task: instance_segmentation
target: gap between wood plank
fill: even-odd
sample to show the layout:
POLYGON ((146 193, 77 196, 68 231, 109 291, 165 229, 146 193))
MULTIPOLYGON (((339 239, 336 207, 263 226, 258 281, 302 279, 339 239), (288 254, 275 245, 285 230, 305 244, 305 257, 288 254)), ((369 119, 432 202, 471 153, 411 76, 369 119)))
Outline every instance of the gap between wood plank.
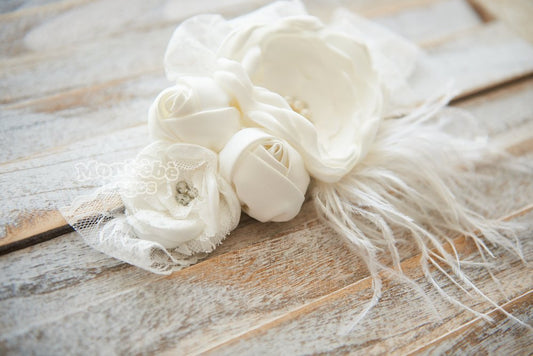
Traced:
POLYGON ((474 10, 479 16, 483 22, 487 23, 488 22, 494 21, 496 19, 493 14, 489 11, 477 0, 466 0, 466 1, 474 10))
MULTIPOLYGON (((367 5, 363 6, 359 9, 355 6, 349 6, 346 3, 346 8, 354 8, 359 13, 369 18, 381 17, 403 12, 411 9, 415 10, 418 8, 446 2, 446 0, 416 0, 396 2, 389 0, 382 4, 378 4, 378 8, 367 5), (368 12, 371 10, 375 12, 368 12)), ((58 56, 56 51, 69 51, 69 47, 61 47, 53 51, 44 53, 27 53, 33 58, 25 58, 29 61, 39 61, 45 55, 58 56)), ((168 26, 175 27, 175 24, 181 21, 171 20, 167 22, 154 23, 149 26, 145 26, 145 29, 151 30, 168 26)), ((81 87, 79 86, 72 88, 64 88, 55 92, 41 93, 44 97, 56 95, 74 89, 81 87)), ((3 102, 8 105, 35 99, 23 97, 7 100, 3 102)), ((23 58, 17 57, 8 57, 7 60, 19 64, 23 58)), ((153 68, 146 71, 142 70, 134 76, 141 76, 157 68, 153 68)), ((229 16, 238 15, 240 11, 232 11, 231 5, 229 16)), ((94 42, 94 38, 82 43, 82 45, 89 44, 94 42)), ((143 30, 139 27, 131 27, 137 31, 143 30)), ((309 7, 312 8, 313 2, 310 2, 309 7)), ((255 4, 259 7, 263 2, 255 4)), ((4 100, 0 98, 0 103, 4 100)), ((221 12, 223 9, 219 9, 221 12)))
MULTIPOLYGON (((477 317, 472 320, 462 325, 457 328, 446 333, 440 336, 432 341, 409 353, 408 355, 413 355, 422 354, 430 349, 434 346, 444 341, 448 338, 452 336, 459 335, 466 331, 470 328, 474 327, 483 322, 486 322, 482 318, 477 317)), ((533 290, 531 290, 517 297, 502 305, 501 308, 508 312, 515 306, 522 304, 533 304, 533 290)), ((503 314, 501 310, 494 308, 486 315, 492 318, 498 317, 501 319, 507 318, 507 316, 503 314)))
MULTIPOLYGON (((5 109, 20 109, 26 106, 32 105, 37 107, 47 103, 56 103, 56 106, 62 111, 65 107, 60 106, 59 101, 63 98, 67 100, 66 108, 70 108, 75 104, 71 102, 78 102, 88 94, 92 92, 99 92, 108 88, 120 87, 124 83, 141 78, 137 75, 132 75, 125 78, 119 78, 103 83, 70 89, 66 91, 39 98, 7 105, 5 109)), ((459 102, 463 98, 475 95, 482 88, 484 93, 504 85, 511 85, 522 80, 531 78, 533 72, 527 71, 521 74, 495 80, 478 87, 472 86, 469 90, 458 95, 453 102, 459 102)), ((25 160, 30 156, 18 158, 0 163, 2 165, 25 160)), ((160 70, 155 70, 146 72, 144 75, 157 72, 160 70)), ((40 112, 50 112, 50 110, 35 109, 40 112)), ((56 148, 48 148, 47 151, 50 151, 56 148)), ((448 38, 448 42, 453 41, 448 38)))
POLYGON ((490 95, 501 90, 510 89, 512 90, 513 87, 519 88, 531 80, 533 81, 533 72, 515 78, 511 78, 507 81, 503 81, 499 83, 495 83, 492 85, 487 86, 478 90, 462 93, 450 101, 450 105, 455 105, 462 104, 469 101, 485 96, 490 95))
POLYGON ((45 242, 68 233, 75 231, 73 227, 67 224, 65 224, 51 229, 22 239, 13 241, 6 244, 0 244, 0 256, 5 254, 29 247, 40 243, 45 242))
MULTIPOLYGON (((302 315, 308 314, 313 311, 321 307, 325 302, 343 297, 365 289, 371 288, 372 284, 372 277, 368 276, 359 280, 333 292, 322 296, 314 300, 299 306, 291 310, 280 316, 271 319, 247 331, 238 334, 231 337, 225 341, 201 351, 201 353, 212 353, 225 346, 230 345, 238 341, 241 337, 252 338, 256 335, 260 334, 269 329, 302 315)), ((460 236, 453 240, 453 244, 458 253, 465 253, 469 254, 476 249, 473 242, 466 240, 464 236, 460 236)), ((406 259, 401 262, 401 267, 405 274, 412 271, 418 267, 421 254, 419 254, 406 259)), ((533 211, 533 203, 499 219, 505 221, 510 221, 533 211)), ((443 245, 444 249, 451 253, 453 253, 450 242, 443 245)), ((386 277, 382 271, 380 274, 384 281, 383 289, 386 288, 385 283, 386 277)))

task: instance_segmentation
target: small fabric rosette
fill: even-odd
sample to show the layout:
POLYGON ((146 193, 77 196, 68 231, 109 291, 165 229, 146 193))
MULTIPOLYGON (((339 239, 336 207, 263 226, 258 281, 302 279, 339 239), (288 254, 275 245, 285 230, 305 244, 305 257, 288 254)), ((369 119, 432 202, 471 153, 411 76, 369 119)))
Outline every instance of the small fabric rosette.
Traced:
POLYGON ((298 214, 305 199, 305 195, 310 179, 304 165, 303 160, 299 153, 286 142, 255 128, 248 128, 240 131, 232 137, 220 154, 220 165, 221 173, 233 186, 245 212, 250 216, 262 222, 271 221, 279 222, 291 220, 298 214))
POLYGON ((126 220, 138 238, 156 242, 168 249, 173 249, 187 255, 198 252, 211 252, 216 246, 238 223, 240 216, 240 206, 234 192, 226 181, 218 174, 216 153, 197 145, 156 141, 142 150, 137 157, 134 172, 123 184, 121 196, 126 208, 126 220))
POLYGON ((151 106, 148 121, 150 134, 153 139, 160 139, 175 142, 186 142, 200 145, 215 151, 220 151, 232 135, 240 129, 240 112, 234 107, 230 105, 230 96, 220 88, 214 80, 208 77, 188 77, 180 79, 177 84, 162 91, 151 106))

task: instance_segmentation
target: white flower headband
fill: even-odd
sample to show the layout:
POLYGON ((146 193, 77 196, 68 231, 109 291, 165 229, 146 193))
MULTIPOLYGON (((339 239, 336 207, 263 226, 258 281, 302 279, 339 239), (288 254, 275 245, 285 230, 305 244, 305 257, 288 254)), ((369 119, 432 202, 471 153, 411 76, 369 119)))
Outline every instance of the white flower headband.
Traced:
POLYGON ((444 263, 452 267, 456 279, 468 285, 469 281, 461 270, 459 257, 445 247, 449 234, 460 233, 474 240, 480 249, 487 249, 485 241, 519 251, 500 231, 505 223, 483 218, 453 193, 458 190, 471 190, 464 169, 483 158, 487 148, 478 140, 469 140, 449 134, 444 129, 448 121, 468 119, 465 113, 444 108, 452 95, 449 85, 419 49, 409 42, 368 21, 339 9, 328 26, 308 14, 299 2, 277 2, 231 21, 216 15, 200 15, 183 22, 173 34, 165 55, 166 74, 174 85, 162 91, 150 108, 148 124, 153 143, 143 149, 128 173, 114 184, 103 187, 90 197, 82 197, 61 212, 90 245, 105 253, 155 273, 167 274, 195 262, 202 254, 211 252, 238 224, 242 210, 259 221, 287 221, 296 217, 307 195, 313 200, 320 216, 354 247, 366 264, 374 281, 374 304, 380 295, 380 270, 401 276, 397 235, 408 233, 421 252, 421 264, 427 277, 431 278, 429 267, 444 263), (382 263, 378 256, 379 251, 388 251, 393 268, 382 263))

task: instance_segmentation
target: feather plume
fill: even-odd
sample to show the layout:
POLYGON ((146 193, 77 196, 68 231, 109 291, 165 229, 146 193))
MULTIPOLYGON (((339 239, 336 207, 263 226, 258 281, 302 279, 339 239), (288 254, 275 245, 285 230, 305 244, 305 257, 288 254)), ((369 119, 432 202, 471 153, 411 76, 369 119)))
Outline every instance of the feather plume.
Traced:
POLYGON ((435 273, 441 274, 466 293, 484 299, 506 314, 512 317, 481 291, 468 277, 463 267, 470 265, 468 261, 463 261, 452 238, 461 236, 474 243, 483 261, 481 267, 486 268, 494 279, 489 263, 496 258, 492 251, 493 247, 502 247, 523 259, 520 245, 514 235, 516 224, 484 216, 480 211, 483 205, 481 192, 477 191, 476 182, 483 178, 482 174, 475 171, 476 166, 489 162, 498 162, 498 155, 490 151, 487 140, 461 137, 449 129, 460 120, 463 127, 469 122, 467 113, 455 109, 443 108, 447 99, 443 99, 424 106, 404 118, 384 120, 375 140, 362 161, 348 174, 335 184, 315 182, 312 193, 318 214, 353 247, 365 264, 373 281, 373 296, 371 300, 346 331, 350 331, 378 303, 381 293, 383 274, 406 283, 425 296, 422 288, 402 273, 401 263, 402 257, 398 245, 403 237, 408 236, 416 247, 420 257, 420 267, 429 283, 449 302, 486 319, 491 318, 470 308, 446 292, 436 279, 435 273), (390 262, 383 262, 383 251, 387 254, 390 262))

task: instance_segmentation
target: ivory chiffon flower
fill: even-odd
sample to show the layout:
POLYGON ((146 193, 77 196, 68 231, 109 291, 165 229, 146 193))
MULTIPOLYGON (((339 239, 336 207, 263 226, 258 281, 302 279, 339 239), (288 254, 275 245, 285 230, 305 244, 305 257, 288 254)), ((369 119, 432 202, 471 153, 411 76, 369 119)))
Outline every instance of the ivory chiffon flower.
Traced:
POLYGON ((271 221, 279 222, 291 220, 298 214, 304 201, 310 178, 305 168, 303 160, 299 153, 286 142, 255 128, 246 128, 235 134, 220 153, 220 167, 221 173, 228 181, 232 183, 245 212, 252 217, 262 222, 271 221))
POLYGON ((217 83, 209 77, 182 77, 175 86, 163 90, 158 96, 150 108, 148 121, 151 138, 167 140, 174 142, 183 142, 197 144, 218 152, 235 132, 240 129, 240 112, 230 104, 231 97, 219 87, 217 83))
POLYGON ((194 252, 210 252, 238 223, 240 216, 240 205, 231 187, 217 172, 217 155, 208 149, 197 145, 156 141, 143 149, 137 157, 136 171, 124 185, 121 194, 126 210, 127 221, 139 238, 160 243, 164 247, 170 249, 178 248, 179 252, 190 254, 194 252))

